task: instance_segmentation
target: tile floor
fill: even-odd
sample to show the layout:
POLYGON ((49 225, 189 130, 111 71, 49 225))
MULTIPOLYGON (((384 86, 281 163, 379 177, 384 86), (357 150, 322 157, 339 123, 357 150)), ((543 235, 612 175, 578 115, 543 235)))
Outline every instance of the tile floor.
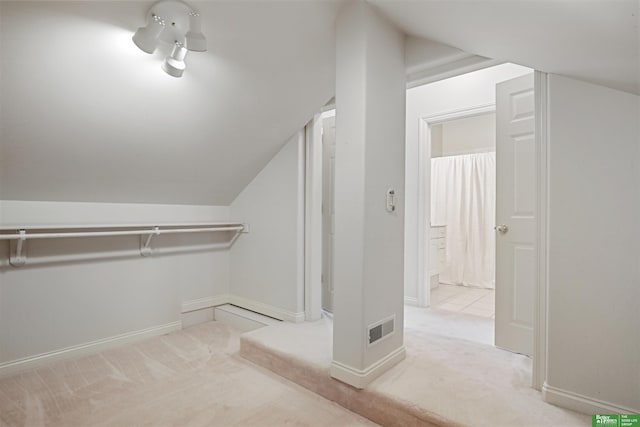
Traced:
POLYGON ((486 318, 495 318, 495 291, 492 289, 485 289, 445 284, 440 283, 438 287, 431 290, 431 307, 438 308, 444 310, 468 314, 486 318))

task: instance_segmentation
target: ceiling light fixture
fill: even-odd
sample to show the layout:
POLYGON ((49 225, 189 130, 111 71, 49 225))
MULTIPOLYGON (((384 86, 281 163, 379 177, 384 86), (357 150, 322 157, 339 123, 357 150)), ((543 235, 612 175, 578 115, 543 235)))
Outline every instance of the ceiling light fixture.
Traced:
POLYGON ((189 31, 185 34, 186 43, 188 50, 201 52, 206 51, 206 40, 204 36, 201 31, 201 22, 200 13, 193 11, 189 11, 189 31))
POLYGON ((174 77, 181 77, 186 67, 184 60, 187 50, 182 43, 176 42, 174 46, 173 50, 170 56, 166 58, 162 66, 163 70, 168 74, 174 77))
POLYGON ((158 16, 154 15, 150 23, 145 27, 141 27, 137 30, 132 39, 139 48, 145 52, 150 54, 155 51, 159 37, 165 27, 165 23, 163 19, 158 16))
POLYGON ((201 31, 201 21, 200 14, 189 5, 181 0, 160 0, 151 7, 147 14, 147 26, 138 28, 133 37, 134 43, 143 51, 150 54, 154 52, 160 42, 173 46, 172 53, 167 57, 162 65, 162 69, 173 77, 181 77, 186 67, 184 60, 188 50, 202 52, 207 50, 206 39, 201 31))

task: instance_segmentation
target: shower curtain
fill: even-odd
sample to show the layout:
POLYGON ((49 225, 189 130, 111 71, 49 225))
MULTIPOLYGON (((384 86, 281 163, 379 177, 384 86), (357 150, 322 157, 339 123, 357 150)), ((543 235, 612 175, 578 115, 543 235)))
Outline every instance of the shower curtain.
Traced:
POLYGON ((496 171, 495 152, 490 153, 473 154, 434 158, 431 162, 431 225, 446 225, 446 261, 444 269, 440 273, 440 282, 444 283, 495 289, 495 207, 496 171))

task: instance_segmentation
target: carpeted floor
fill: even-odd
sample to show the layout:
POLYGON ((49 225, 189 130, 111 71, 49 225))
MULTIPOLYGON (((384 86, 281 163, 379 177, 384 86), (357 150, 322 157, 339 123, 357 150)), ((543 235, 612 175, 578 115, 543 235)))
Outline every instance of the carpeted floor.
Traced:
POLYGON ((332 342, 332 320, 325 318, 318 322, 298 324, 284 323, 243 334, 241 341, 241 355, 315 392, 381 424, 391 426, 427 425, 504 426, 590 426, 590 417, 550 405, 542 401, 539 393, 531 387, 531 361, 527 357, 500 350, 487 344, 492 326, 490 319, 473 318, 466 315, 434 312, 419 313, 408 309, 405 333, 406 359, 388 371, 363 390, 359 391, 329 377, 332 342), (449 332, 454 337, 442 335, 449 332))
POLYGON ((371 422, 317 395, 237 356, 240 333, 219 322, 207 322, 175 333, 30 371, 0 380, 0 426, 274 426, 374 426, 371 422))
POLYGON ((388 426, 586 426, 590 425, 590 417, 542 403, 539 393, 530 387, 531 364, 528 358, 496 349, 488 344, 492 341, 492 321, 458 314, 407 308, 405 339, 407 358, 361 391, 330 378, 332 324, 329 319, 303 324, 282 323, 242 335, 221 322, 208 322, 174 333, 77 359, 61 362, 0 380, 0 426, 125 426, 142 425, 165 426, 355 426, 376 425, 345 408, 388 426), (241 358, 238 354, 241 339, 243 356, 299 384, 294 384, 241 358), (339 402, 342 407, 320 396, 339 402))

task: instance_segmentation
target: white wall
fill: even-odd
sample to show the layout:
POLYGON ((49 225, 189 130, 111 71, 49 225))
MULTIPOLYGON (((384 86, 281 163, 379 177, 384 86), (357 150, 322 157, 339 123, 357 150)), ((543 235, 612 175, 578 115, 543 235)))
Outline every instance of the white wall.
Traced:
MULTIPOLYGON (((406 174, 405 189, 406 193, 405 236, 405 296, 408 301, 417 301, 418 293, 418 223, 423 220, 429 222, 429 213, 426 209, 427 218, 418 219, 418 194, 420 153, 419 146, 419 138, 420 120, 425 117, 443 114, 491 104, 495 104, 495 84, 530 72, 530 69, 512 64, 504 64, 497 66, 407 90, 406 109, 406 146, 405 150, 406 166, 406 174)), ((430 176, 429 162, 425 162, 425 176, 430 176)))
POLYGON ((431 157, 441 157, 443 154, 443 124, 438 124, 430 127, 431 152, 431 157))
POLYGON ((187 68, 182 78, 174 78, 161 71, 161 63, 172 47, 165 42, 152 56, 143 52, 130 40, 138 27, 144 26, 151 1, 0 1, 2 56, 0 63, 0 199, 29 200, 228 205, 278 151, 287 138, 306 123, 335 93, 334 39, 333 24, 339 2, 295 2, 249 0, 245 1, 196 1, 208 45, 207 52, 190 52, 186 58, 187 68))
POLYGON ((228 207, 224 206, 147 204, 119 203, 48 202, 36 201, 30 201, 0 200, 0 228, 16 228, 29 225, 38 227, 73 225, 79 226, 120 225, 133 225, 154 223, 163 224, 170 224, 207 223, 215 220, 222 221, 229 220, 228 207))
MULTIPOLYGON (((446 122, 432 127, 432 137, 434 128, 438 127, 442 128, 441 133, 441 156, 448 156, 495 151, 496 139, 495 112, 446 122)), ((432 158, 434 151, 434 140, 432 139, 432 158)))
MULTIPOLYGON (((149 329, 159 332, 178 327, 183 302, 229 293, 229 250, 223 248, 230 238, 229 232, 186 235, 169 235, 153 237, 154 255, 147 257, 140 256, 140 241, 138 236, 63 239, 28 240, 26 244, 27 264, 18 268, 8 265, 9 247, 7 242, 0 243, 0 369, 15 364, 16 360, 149 329)), ((0 228, 37 226, 146 224, 153 225, 221 222, 229 219, 228 207, 204 206, 0 201, 0 228)))
POLYGON ((640 241, 640 97, 550 74, 549 81, 549 161, 550 197, 549 201, 548 330, 548 364, 545 397, 552 402, 566 403, 568 398, 569 406, 588 411, 576 397, 612 405, 616 412, 640 412, 640 406, 640 241))
POLYGON ((20 360, 73 347, 89 345, 89 351, 102 341, 115 337, 126 338, 141 331, 152 334, 179 328, 180 322, 204 319, 200 314, 196 318, 181 316, 182 311, 211 305, 217 302, 230 302, 283 319, 298 321, 304 320, 304 132, 297 132, 230 206, 216 206, 22 201, 0 200, 0 228, 6 229, 59 227, 191 224, 231 221, 249 223, 251 233, 241 234, 230 251, 227 246, 233 235, 229 232, 157 236, 152 239, 153 256, 140 256, 140 238, 135 236, 64 239, 29 240, 26 245, 27 265, 17 268, 9 265, 9 246, 7 241, 0 245, 0 374, 23 368, 20 360))
POLYGON ((403 346, 403 339, 399 332, 404 330, 403 321, 404 310, 401 287, 403 282, 404 212, 404 123, 406 98, 406 79, 404 71, 404 34, 399 31, 387 20, 376 13, 372 8, 369 15, 367 49, 366 93, 365 164, 364 246, 363 283, 365 288, 364 327, 395 314, 396 335, 376 346, 365 348, 364 366, 368 367, 386 357, 391 351, 403 346), (384 208, 386 192, 390 187, 395 190, 396 210, 391 214, 384 208))
POLYGON ((334 257, 334 319, 332 376, 360 388, 379 373, 377 363, 385 367, 404 356, 403 339, 403 303, 402 299, 404 206, 404 113, 406 86, 404 59, 404 36, 362 0, 346 4, 337 21, 335 216, 334 257), (366 346, 368 326, 394 315, 396 333, 370 347, 366 346), (397 210, 393 214, 385 210, 386 192, 390 187, 396 190, 397 210))
POLYGON ((304 159, 304 131, 292 136, 280 151, 240 194, 229 207, 234 220, 250 223, 250 232, 237 241, 231 250, 231 291, 234 296, 240 298, 247 307, 281 319, 300 321, 304 319, 304 159))

